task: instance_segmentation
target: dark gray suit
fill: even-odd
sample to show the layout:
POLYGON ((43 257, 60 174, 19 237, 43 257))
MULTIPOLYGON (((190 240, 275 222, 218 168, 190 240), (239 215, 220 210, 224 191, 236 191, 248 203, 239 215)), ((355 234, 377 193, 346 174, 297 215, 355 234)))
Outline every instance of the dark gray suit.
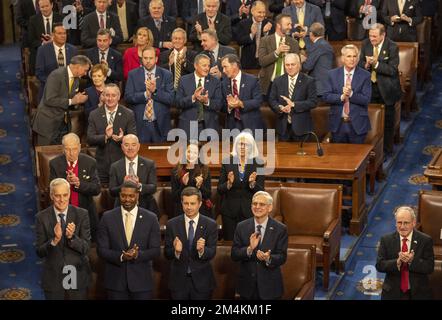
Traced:
MULTIPOLYGON (((91 271, 89 263, 88 254, 90 243, 90 235, 88 214, 86 210, 72 206, 68 207, 66 219, 66 224, 75 223, 75 233, 71 240, 66 240, 65 235, 55 247, 50 244, 55 237, 54 228, 57 222, 55 211, 53 205, 37 213, 36 220, 36 251, 38 256, 43 259, 43 270, 41 283, 42 289, 51 294, 55 292, 64 293, 63 280, 67 275, 62 273, 64 266, 70 265, 76 267, 77 279, 77 287, 80 292, 86 290, 89 284, 91 271)), ((45 294, 48 298, 52 295, 45 294)), ((87 298, 81 296, 77 298, 87 298)))
MULTIPOLYGON (((228 45, 232 39, 231 21, 229 17, 219 12, 215 17, 215 29, 218 37, 219 43, 224 45, 228 45)), ((195 26, 196 21, 198 21, 202 28, 202 30, 208 29, 208 22, 207 17, 205 12, 204 12, 197 15, 193 23, 189 38, 189 40, 194 44, 194 50, 198 51, 202 50, 201 46, 201 42, 197 36, 197 32, 195 26)))
MULTIPOLYGON (((105 111, 105 107, 99 107, 91 112, 88 119, 87 142, 90 146, 96 146, 96 156, 98 173, 101 183, 109 183, 109 171, 111 164, 117 161, 123 157, 123 153, 121 149, 121 142, 115 142, 112 138, 106 141, 105 138, 105 132, 107 125, 107 120, 105 111)), ((131 134, 136 134, 136 128, 134 115, 131 110, 123 106, 119 105, 116 110, 115 117, 113 124, 113 130, 114 134, 118 135, 120 127, 123 131, 124 135, 131 134)))
MULTIPOLYGON (((94 47, 96 44, 97 33, 99 29, 99 19, 95 10, 84 17, 83 22, 81 28, 81 42, 83 47, 86 48, 94 47)), ((106 12, 106 19, 105 26, 108 30, 112 28, 115 32, 115 36, 112 39, 112 46, 116 46, 123 41, 123 37, 121 28, 118 16, 114 13, 108 10, 106 12)))
POLYGON ((43 97, 38 106, 36 115, 33 120, 32 128, 38 135, 37 145, 42 145, 61 144, 61 138, 63 133, 59 130, 66 125, 69 132, 70 131, 69 100, 77 93, 79 85, 79 80, 77 77, 73 84, 71 92, 69 94, 69 79, 67 67, 55 69, 48 77, 44 90, 43 97))
MULTIPOLYGON (((137 175, 142 186, 139 199, 139 206, 159 215, 159 209, 153 195, 156 191, 157 184, 157 180, 155 162, 149 159, 139 156, 138 157, 137 175)), ((110 177, 109 188, 112 196, 116 197, 115 203, 115 207, 120 205, 119 195, 125 176, 129 174, 126 170, 125 156, 111 165, 110 172, 110 177)))

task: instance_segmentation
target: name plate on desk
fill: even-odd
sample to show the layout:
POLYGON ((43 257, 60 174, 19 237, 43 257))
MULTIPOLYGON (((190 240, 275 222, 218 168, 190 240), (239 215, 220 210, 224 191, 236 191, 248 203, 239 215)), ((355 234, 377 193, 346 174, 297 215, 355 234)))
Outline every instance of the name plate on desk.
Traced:
POLYGON ((170 149, 170 146, 148 146, 148 150, 166 150, 170 149))

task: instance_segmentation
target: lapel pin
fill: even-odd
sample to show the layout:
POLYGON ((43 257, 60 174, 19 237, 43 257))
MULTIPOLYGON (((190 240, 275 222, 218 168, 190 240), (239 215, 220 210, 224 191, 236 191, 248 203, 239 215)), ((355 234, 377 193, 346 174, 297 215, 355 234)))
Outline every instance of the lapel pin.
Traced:
POLYGON ((86 172, 85 168, 84 170, 83 168, 83 172, 86 172))
POLYGON ((271 230, 273 230, 273 227, 268 228, 271 230))
POLYGON ((105 115, 102 115, 102 117, 105 117, 105 115))
POLYGON ((413 243, 417 244, 417 241, 415 240, 414 239, 413 243))
POLYGON ((203 226, 201 224, 200 229, 203 229, 203 226))
POLYGON ((145 164, 141 163, 138 165, 142 166, 145 164))
POLYGON ((119 111, 118 115, 121 116, 121 113, 119 111))
POLYGON ((141 215, 140 214, 139 219, 142 219, 143 216, 141 215))
POLYGON ((241 88, 244 88, 245 84, 243 83, 241 86, 241 88))

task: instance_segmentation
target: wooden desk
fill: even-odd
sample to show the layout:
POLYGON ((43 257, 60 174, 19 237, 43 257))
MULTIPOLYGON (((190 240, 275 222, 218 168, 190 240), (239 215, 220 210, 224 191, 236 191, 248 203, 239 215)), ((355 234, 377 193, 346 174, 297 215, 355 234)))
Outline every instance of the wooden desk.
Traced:
MULTIPOLYGON (((271 176, 281 178, 311 178, 337 180, 352 180, 352 218, 350 226, 350 233, 359 235, 366 222, 366 218, 367 210, 365 201, 366 187, 366 168, 368 161, 368 156, 373 146, 364 144, 359 145, 353 144, 323 144, 324 156, 319 158, 316 154, 316 143, 308 143, 304 144, 304 149, 308 154, 304 156, 300 156, 295 153, 299 150, 299 145, 294 143, 278 142, 275 147, 275 169, 271 176)), ((175 166, 167 161, 167 149, 149 149, 149 145, 142 145, 140 149, 140 155, 150 158, 156 162, 158 178, 170 177, 171 170, 175 166)), ((219 150, 218 155, 219 163, 209 164, 212 177, 219 177, 221 159, 227 157, 228 153, 223 155, 219 150)), ((267 156, 266 148, 264 147, 264 157, 267 156)))
POLYGON ((442 185, 442 149, 440 149, 434 156, 427 167, 427 168, 424 172, 424 174, 428 179, 433 188, 433 190, 438 190, 442 185))

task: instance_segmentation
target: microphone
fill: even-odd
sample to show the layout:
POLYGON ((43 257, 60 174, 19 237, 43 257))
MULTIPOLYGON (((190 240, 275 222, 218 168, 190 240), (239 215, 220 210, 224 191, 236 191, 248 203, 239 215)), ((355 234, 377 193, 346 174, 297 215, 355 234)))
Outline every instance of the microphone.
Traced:
POLYGON ((301 142, 300 145, 300 149, 297 153, 297 155, 299 155, 303 156, 307 154, 303 149, 303 145, 306 140, 312 135, 314 136, 317 144, 317 148, 316 152, 319 157, 323 156, 324 154, 324 152, 321 145, 318 137, 313 131, 309 131, 309 132, 304 133, 305 137, 301 142))

